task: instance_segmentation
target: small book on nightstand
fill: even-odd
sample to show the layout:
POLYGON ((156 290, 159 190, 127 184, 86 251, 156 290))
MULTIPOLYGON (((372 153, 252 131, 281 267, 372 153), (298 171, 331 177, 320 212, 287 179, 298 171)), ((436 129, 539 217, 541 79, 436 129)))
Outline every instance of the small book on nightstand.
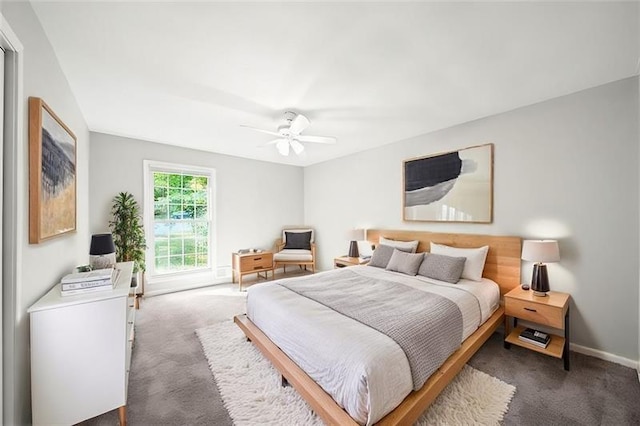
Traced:
POLYGON ((540 347, 546 348, 550 341, 550 336, 546 333, 535 330, 531 328, 527 328, 520 333, 519 338, 521 340, 540 347))

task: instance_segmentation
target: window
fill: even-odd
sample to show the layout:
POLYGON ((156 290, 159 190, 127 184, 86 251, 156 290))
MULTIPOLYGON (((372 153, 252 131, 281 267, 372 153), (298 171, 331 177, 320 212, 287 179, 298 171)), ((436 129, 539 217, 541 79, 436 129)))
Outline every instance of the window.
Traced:
POLYGON ((146 185, 148 205, 154 208, 145 210, 148 252, 152 260, 148 262, 151 275, 162 275, 171 273, 212 270, 211 252, 213 232, 212 225, 212 195, 214 170, 149 162, 145 162, 146 176, 146 185))

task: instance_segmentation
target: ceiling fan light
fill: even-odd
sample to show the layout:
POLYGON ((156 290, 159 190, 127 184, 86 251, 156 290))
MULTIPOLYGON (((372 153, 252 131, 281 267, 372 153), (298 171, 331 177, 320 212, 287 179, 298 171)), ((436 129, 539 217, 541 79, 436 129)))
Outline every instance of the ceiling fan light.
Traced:
POLYGON ((302 114, 298 114, 291 122, 289 129, 290 134, 295 135, 299 134, 310 125, 310 121, 302 114))
POLYGON ((295 140, 291 140, 291 146, 293 149, 296 155, 300 155, 304 150, 304 146, 298 141, 294 139, 295 140))
POLYGON ((277 138, 265 143, 261 146, 275 145, 280 155, 287 156, 292 148, 296 155, 301 155, 305 150, 305 146, 300 142, 309 142, 325 144, 332 144, 336 143, 336 137, 323 136, 301 135, 300 133, 310 125, 309 119, 301 114, 290 111, 286 111, 285 116, 286 124, 283 124, 277 128, 277 132, 253 127, 245 125, 241 126, 270 135, 277 136, 277 138))
POLYGON ((280 154, 284 156, 288 156, 289 152, 289 145, 288 141, 284 140, 281 140, 277 142, 276 146, 280 154))

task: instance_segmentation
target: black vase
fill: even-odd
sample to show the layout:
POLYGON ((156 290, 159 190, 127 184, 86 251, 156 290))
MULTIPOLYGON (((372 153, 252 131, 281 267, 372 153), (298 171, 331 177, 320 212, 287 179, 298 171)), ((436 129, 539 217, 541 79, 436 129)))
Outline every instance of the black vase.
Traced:
POLYGON ((547 269, 546 264, 538 263, 534 264, 531 284, 531 288, 536 296, 546 296, 546 292, 550 291, 548 279, 547 269))
POLYGON ((348 257, 359 257, 359 254, 358 245, 357 241, 351 241, 350 246, 348 257))

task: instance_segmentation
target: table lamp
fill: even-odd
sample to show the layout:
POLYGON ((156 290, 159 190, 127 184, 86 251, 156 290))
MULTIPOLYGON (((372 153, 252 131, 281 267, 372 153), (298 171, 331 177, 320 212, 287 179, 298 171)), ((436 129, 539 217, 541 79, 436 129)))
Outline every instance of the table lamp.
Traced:
POLYGON ((359 257, 358 242, 365 239, 364 229, 354 229, 347 232, 347 237, 350 241, 350 246, 348 256, 351 257, 359 257))
POLYGON ((549 263, 560 261, 558 244, 556 240, 523 240, 522 257, 523 260, 537 262, 534 264, 531 284, 531 288, 536 296, 546 296, 546 293, 550 290, 549 286, 547 270, 544 262, 549 263))
POLYGON ((96 234, 92 235, 90 250, 90 264, 92 269, 102 269, 115 266, 116 260, 115 247, 111 233, 107 233, 105 234, 96 234))

